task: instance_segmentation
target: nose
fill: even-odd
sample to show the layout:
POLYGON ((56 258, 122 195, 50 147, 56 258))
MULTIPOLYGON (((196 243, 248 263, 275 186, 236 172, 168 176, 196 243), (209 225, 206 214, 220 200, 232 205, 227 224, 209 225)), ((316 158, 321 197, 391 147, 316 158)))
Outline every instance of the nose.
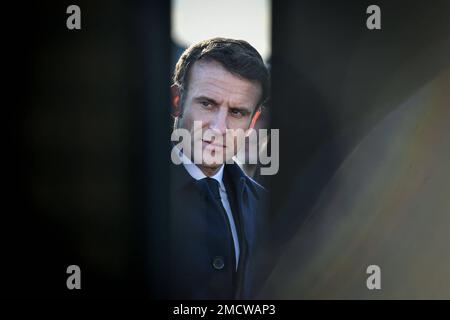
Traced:
POLYGON ((227 108, 222 107, 216 112, 210 122, 210 128, 224 135, 226 133, 227 125, 227 115, 228 113, 227 108))

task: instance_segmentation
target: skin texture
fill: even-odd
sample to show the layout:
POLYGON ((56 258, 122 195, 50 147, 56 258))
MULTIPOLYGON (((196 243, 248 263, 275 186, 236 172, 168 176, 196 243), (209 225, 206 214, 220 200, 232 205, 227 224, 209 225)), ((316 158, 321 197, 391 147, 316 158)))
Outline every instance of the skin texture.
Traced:
MULTIPOLYGON (((196 142, 202 144, 203 154, 208 153, 214 157, 218 151, 220 159, 225 161, 235 155, 237 151, 225 137, 226 129, 241 129, 245 131, 251 127, 252 120, 256 121, 258 116, 257 105, 262 93, 262 89, 259 83, 242 78, 229 72, 219 63, 215 61, 200 61, 195 62, 190 70, 187 90, 183 106, 180 102, 181 98, 179 89, 176 85, 172 86, 173 115, 179 117, 177 127, 189 130, 194 144, 194 121, 202 121, 201 128, 203 132, 201 141, 196 142), (222 143, 213 137, 203 134, 207 129, 211 129, 216 137, 222 137, 222 143)), ((212 176, 218 171, 223 162, 218 162, 208 163, 204 161, 198 166, 206 176, 212 176)))

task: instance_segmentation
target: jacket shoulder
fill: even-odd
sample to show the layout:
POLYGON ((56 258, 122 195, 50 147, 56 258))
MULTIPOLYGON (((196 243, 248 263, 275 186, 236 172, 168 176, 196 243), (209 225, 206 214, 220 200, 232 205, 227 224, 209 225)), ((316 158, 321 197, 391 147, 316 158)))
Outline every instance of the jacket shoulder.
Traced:
POLYGON ((268 193, 268 190, 263 186, 259 183, 252 179, 251 177, 247 176, 246 177, 251 185, 256 189, 256 192, 262 195, 264 195, 268 193))

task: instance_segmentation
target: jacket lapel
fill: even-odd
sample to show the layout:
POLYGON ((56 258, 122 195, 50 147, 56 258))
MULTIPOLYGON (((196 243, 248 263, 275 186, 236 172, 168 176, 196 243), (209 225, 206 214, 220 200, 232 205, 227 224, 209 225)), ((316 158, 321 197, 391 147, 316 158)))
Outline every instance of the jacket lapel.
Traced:
POLYGON ((231 179, 236 187, 236 203, 237 213, 239 217, 242 239, 240 239, 241 243, 241 253, 237 273, 235 297, 237 299, 245 298, 249 295, 250 285, 250 279, 248 279, 249 258, 254 248, 256 232, 255 227, 255 215, 256 203, 255 203, 257 196, 249 185, 251 182, 245 174, 237 164, 228 165, 231 179))

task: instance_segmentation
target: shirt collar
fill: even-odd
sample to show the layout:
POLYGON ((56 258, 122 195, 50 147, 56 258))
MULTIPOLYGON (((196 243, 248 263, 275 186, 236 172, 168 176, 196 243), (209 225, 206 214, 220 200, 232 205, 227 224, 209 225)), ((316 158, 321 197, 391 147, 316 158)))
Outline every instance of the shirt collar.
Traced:
MULTIPOLYGON (((201 170, 198 166, 193 163, 192 162, 182 151, 175 146, 179 151, 180 152, 176 152, 177 156, 178 156, 189 175, 196 180, 199 180, 207 177, 201 170)), ((222 165, 216 174, 210 177, 210 178, 214 179, 218 181, 221 189, 225 190, 223 179, 224 165, 222 165)))

